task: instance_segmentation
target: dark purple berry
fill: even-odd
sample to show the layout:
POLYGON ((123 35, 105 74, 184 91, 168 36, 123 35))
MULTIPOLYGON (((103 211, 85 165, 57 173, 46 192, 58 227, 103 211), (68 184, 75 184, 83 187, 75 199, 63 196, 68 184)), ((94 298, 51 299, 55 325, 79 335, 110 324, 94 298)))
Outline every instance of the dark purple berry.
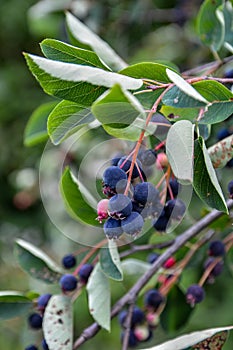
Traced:
POLYGON ((233 78, 233 69, 232 68, 227 70, 226 71, 224 75, 224 78, 233 78))
POLYGON ((25 350, 39 350, 37 349, 39 348, 34 345, 30 345, 26 347, 25 350))
POLYGON ((224 243, 220 240, 215 240, 211 242, 210 241, 209 248, 209 255, 215 257, 224 256, 226 251, 225 252, 225 247, 224 243))
MULTIPOLYGON (((127 159, 127 157, 125 156, 121 158, 118 163, 118 167, 119 167, 123 170, 128 174, 129 170, 131 166, 131 159, 127 159)), ((136 162, 136 164, 134 164, 132 175, 132 179, 136 178, 140 176, 140 172, 143 173, 142 166, 141 162, 137 159, 136 162)))
POLYGON ((148 263, 152 264, 157 260, 160 255, 161 254, 158 254, 154 252, 153 252, 149 254, 147 258, 148 263))
POLYGON ((41 329, 42 327, 42 317, 41 315, 37 313, 32 313, 34 314, 29 315, 28 320, 29 326, 34 329, 41 329))
POLYGON ((171 126, 171 124, 163 115, 159 113, 156 113, 152 116, 151 121, 152 122, 158 124, 158 125, 154 133, 154 136, 162 136, 168 132, 169 130, 169 126, 171 126))
POLYGON ((38 310, 43 311, 44 311, 49 301, 52 296, 51 294, 48 293, 40 295, 37 301, 37 306, 38 310))
POLYGON ((151 308, 155 311, 164 301, 164 298, 160 292, 156 289, 152 289, 148 291, 147 291, 144 297, 144 303, 147 308, 151 308))
POLYGON ((49 350, 48 344, 47 343, 45 339, 43 339, 41 343, 43 350, 49 350))
MULTIPOLYGON (((211 282, 213 280, 214 283, 214 278, 218 276, 222 273, 224 265, 224 262, 222 261, 218 261, 211 271, 209 277, 209 282, 211 282)), ((204 266, 203 266, 205 270, 215 261, 215 258, 213 257, 208 257, 204 263, 204 266)))
POLYGON ((121 220, 117 220, 113 218, 109 217, 105 222, 103 227, 105 235, 110 239, 114 239, 118 238, 123 234, 123 230, 121 226, 121 220))
POLYGON ((155 150, 151 149, 147 149, 149 150, 142 151, 140 154, 140 159, 144 167, 145 166, 150 166, 154 164, 155 164, 156 159, 157 155, 155 150))
POLYGON ((132 211, 132 202, 129 197, 123 194, 117 194, 110 198, 108 205, 110 216, 114 217, 115 218, 122 218, 126 217, 130 215, 132 211))
POLYGON ((169 218, 171 218, 175 220, 180 220, 183 216, 186 210, 186 206, 182 200, 178 199, 174 199, 166 202, 164 209, 165 215, 169 218))
POLYGON ((127 176, 124 170, 121 169, 117 166, 111 166, 106 169, 105 170, 103 174, 103 184, 104 188, 103 191, 105 195, 111 196, 115 194, 116 192, 116 187, 118 182, 122 180, 126 180, 127 178, 127 176))
POLYGON ((117 165, 119 161, 123 156, 123 154, 116 154, 111 160, 111 165, 113 166, 117 166, 117 165))
MULTIPOLYGON (((136 306, 135 305, 132 313, 131 322, 131 328, 135 327, 135 326, 144 322, 145 320, 145 316, 144 312, 138 307, 136 306)), ((118 320, 121 326, 124 327, 125 327, 125 324, 128 313, 128 311, 124 310, 122 310, 119 315, 118 318, 118 320)))
POLYGON ((67 254, 69 255, 64 256, 62 260, 62 265, 63 263, 64 268, 68 269, 73 268, 76 264, 76 257, 72 254, 67 254))
POLYGON ((233 198, 233 180, 231 180, 228 184, 228 188, 229 196, 232 200, 233 198))
POLYGON ((154 220, 152 223, 153 227, 159 232, 163 232, 166 231, 167 227, 168 227, 169 217, 168 217, 165 215, 164 210, 163 210, 159 217, 157 218, 159 219, 154 220))
POLYGON ((78 273, 81 283, 82 282, 86 284, 92 271, 93 271, 93 265, 87 263, 87 264, 82 265, 78 273))
POLYGON ((121 225, 122 229, 125 233, 130 235, 135 236, 140 233, 144 225, 144 221, 142 216, 137 212, 132 212, 129 216, 122 220, 121 225))
MULTIPOLYGON (((128 346, 132 348, 132 347, 136 347, 138 345, 138 341, 134 333, 133 329, 130 329, 129 337, 128 342, 128 346)), ((123 343, 124 338, 125 334, 125 331, 122 331, 121 336, 121 342, 123 343)))
POLYGON ((78 281, 76 277, 71 274, 66 274, 61 277, 59 282, 61 287, 63 291, 72 291, 76 289, 78 281))
POLYGON ((231 135, 231 134, 227 128, 224 128, 220 129, 217 133, 217 139, 220 141, 225 138, 231 135))
POLYGON ((231 168, 233 167, 233 158, 227 162, 226 167, 231 168))
POLYGON ((147 205, 158 200, 159 196, 159 192, 152 183, 148 182, 144 182, 137 184, 134 188, 134 200, 142 205, 147 205))
MULTIPOLYGON (((177 180, 175 179, 170 179, 169 182, 170 187, 174 198, 175 197, 178 195, 179 189, 179 184, 177 180)), ((169 196, 170 196, 169 190, 168 192, 169 196)))
POLYGON ((203 288, 197 284, 192 284, 187 290, 186 295, 186 299, 187 303, 191 305, 193 307, 196 303, 200 303, 204 298, 205 297, 205 293, 203 288))

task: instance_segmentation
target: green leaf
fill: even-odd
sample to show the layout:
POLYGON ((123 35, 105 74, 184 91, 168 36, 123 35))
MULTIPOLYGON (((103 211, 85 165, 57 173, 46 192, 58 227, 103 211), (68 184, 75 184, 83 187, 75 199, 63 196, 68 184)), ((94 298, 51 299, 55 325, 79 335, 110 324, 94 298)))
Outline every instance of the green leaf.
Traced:
POLYGON ((177 86, 174 86, 166 92, 162 99, 162 101, 164 105, 173 107, 178 108, 196 108, 205 107, 206 103, 197 100, 189 96, 184 92, 180 90, 177 86))
POLYGON ((166 153, 174 175, 178 178, 181 183, 192 183, 193 179, 193 163, 194 141, 194 126, 190 121, 184 120, 182 121, 178 121, 171 126, 169 130, 167 135, 166 146, 166 153))
POLYGON ((150 80, 154 80, 155 82, 166 83, 170 83, 171 81, 166 72, 166 69, 171 68, 167 66, 159 63, 147 62, 142 62, 126 67, 118 73, 137 78, 145 80, 149 79, 150 80))
POLYGON ((160 112, 170 120, 172 121, 175 118, 172 118, 174 114, 176 121, 181 120, 188 120, 193 121, 198 117, 199 111, 197 108, 178 108, 171 106, 165 106, 164 104, 160 110, 160 112), (169 117, 172 116, 171 118, 169 117))
POLYGON ((90 313, 98 324, 106 330, 110 331, 111 309, 111 298, 110 285, 109 280, 102 270, 99 263, 97 263, 87 283, 88 301, 90 313))
POLYGON ((18 262, 22 269, 26 271, 30 275, 34 278, 41 280, 46 283, 57 283, 61 276, 63 272, 57 264, 47 255, 41 250, 30 243, 25 241, 21 239, 17 239, 15 243, 15 251, 18 262))
POLYGON ((100 252, 100 265, 102 270, 106 275, 108 277, 114 280, 118 280, 119 281, 123 280, 123 278, 120 260, 118 251, 117 246, 115 242, 109 239, 108 244, 108 248, 102 248, 100 252))
POLYGON ((230 136, 224 139, 219 142, 208 148, 208 152, 214 168, 220 168, 224 167, 227 163, 227 162, 233 158, 233 135, 230 135, 230 136))
POLYGON ((214 103, 209 106, 207 111, 204 114, 200 121, 201 124, 215 124, 223 121, 233 114, 233 101, 226 101, 224 102, 218 102, 214 103))
MULTIPOLYGON (((87 201, 83 196, 84 192, 86 195, 86 190, 83 186, 74 176, 71 172, 69 168, 67 167, 64 172, 61 178, 60 183, 60 189, 64 202, 66 206, 67 210, 73 218, 77 220, 90 225, 99 226, 99 222, 96 220, 97 212, 89 205, 87 201)), ((96 206, 97 208, 97 203, 96 206)))
POLYGON ((192 86, 204 97, 204 98, 210 102, 223 101, 230 100, 233 96, 232 92, 228 89, 222 84, 216 81, 212 80, 205 80, 194 83, 192 86))
POLYGON ((161 325, 165 332, 170 332, 170 333, 178 330, 184 326, 187 322, 193 310, 187 303, 185 297, 184 293, 181 290, 177 285, 174 285, 168 295, 167 298, 165 307, 160 317, 161 325), (179 311, 182 310, 182 312, 179 311))
MULTIPOLYGON (((220 332, 224 332, 233 329, 233 326, 228 326, 230 327, 212 328, 213 329, 199 330, 199 331, 183 335, 171 340, 167 341, 162 344, 156 346, 149 349, 143 349, 146 350, 172 350, 170 349, 182 350, 190 346, 197 344, 197 343, 215 335, 216 334, 220 332)), ((217 350, 217 348, 214 349, 217 350)))
POLYGON ((164 90, 165 89, 150 90, 151 89, 146 90, 142 89, 141 91, 137 91, 133 93, 134 95, 138 100, 146 111, 152 108, 155 102, 159 97, 160 95, 164 90))
POLYGON ((218 210, 228 213, 228 211, 224 197, 215 172, 203 139, 200 137, 194 142, 194 177, 193 186, 198 196, 209 206, 218 210))
POLYGON ((77 44, 82 43, 87 47, 92 49, 106 64, 114 70, 117 71, 127 66, 123 59, 117 55, 115 51, 103 40, 97 35, 93 32, 84 24, 75 17, 71 13, 67 12, 66 16, 66 20, 69 31, 74 38, 77 42, 77 44))
POLYGON ((218 6, 222 5, 222 0, 214 0, 216 1, 209 0, 205 0, 201 6, 198 14, 197 21, 197 32, 201 40, 204 44, 208 46, 214 51, 219 51, 223 43, 225 34, 225 30, 224 19, 222 15, 218 10, 218 6))
POLYGON ((50 350, 56 350, 60 349, 65 350, 73 350, 73 313, 72 309, 71 298, 63 295, 53 295, 50 299, 46 307, 45 312, 43 318, 43 331, 46 342, 50 350))
POLYGON ((201 102, 205 103, 209 102, 198 92, 197 91, 193 86, 186 81, 179 75, 168 68, 167 67, 166 72, 170 80, 182 91, 189 96, 196 100, 201 102))
POLYGON ((140 260, 138 259, 131 258, 123 260, 121 264, 123 272, 128 275, 136 275, 138 276, 143 274, 149 270, 151 266, 150 264, 140 260))
POLYGON ((147 119, 143 108, 137 99, 129 92, 121 88, 119 84, 113 86, 110 90, 106 91, 92 106, 92 111, 95 116, 102 124, 106 124, 114 128, 122 128, 130 125, 138 116, 138 118, 147 119))
POLYGON ((32 114, 28 122, 27 123, 24 134, 24 145, 28 147, 34 146, 35 145, 48 139, 47 126, 47 122, 48 116, 49 114, 56 105, 58 103, 54 102, 49 102, 51 103, 47 103, 43 104, 36 109, 32 114))
POLYGON ((32 301, 23 294, 21 292, 15 291, 0 291, 0 319, 8 319, 16 317, 21 315, 26 314, 33 305, 32 301))
POLYGON ((231 1, 227 1, 218 9, 221 10, 223 13, 225 24, 225 28, 224 47, 231 50, 228 51, 232 52, 233 48, 232 49, 233 41, 233 9, 231 1))
POLYGON ((80 48, 78 48, 60 41, 52 39, 46 39, 41 42, 41 47, 43 54, 48 58, 57 61, 72 63, 80 65, 84 65, 101 68, 107 70, 109 70, 107 66, 103 64, 103 63, 96 54, 92 51, 87 50, 80 48))
POLYGON ((90 123, 95 120, 90 110, 73 102, 63 100, 53 109, 49 116, 48 121, 48 132, 50 137, 53 144, 57 145, 86 125, 90 123))

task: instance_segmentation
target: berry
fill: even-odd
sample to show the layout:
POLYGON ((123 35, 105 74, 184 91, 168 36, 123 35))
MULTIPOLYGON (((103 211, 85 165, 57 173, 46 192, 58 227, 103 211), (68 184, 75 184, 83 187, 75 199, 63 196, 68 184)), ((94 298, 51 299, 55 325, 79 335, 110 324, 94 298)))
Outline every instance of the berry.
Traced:
POLYGON ((171 124, 163 115, 159 113, 156 113, 152 116, 151 121, 151 122, 159 124, 158 125, 156 129, 154 133, 154 136, 161 136, 165 134, 169 131, 169 127, 171 124), (159 125, 160 124, 166 124, 164 125, 159 125))
POLYGON ((37 349, 39 348, 34 345, 30 345, 26 347, 25 350, 39 350, 37 349))
POLYGON ((171 257, 167 259, 163 265, 164 268, 168 269, 174 266, 176 262, 176 259, 173 257, 171 257))
POLYGON ((186 210, 186 207, 183 201, 179 199, 174 199, 166 202, 164 209, 165 215, 169 218, 171 218, 175 220, 180 220, 184 214, 186 210))
POLYGON ((150 166, 154 164, 156 160, 157 154, 155 153, 157 152, 152 149, 147 149, 149 150, 146 150, 140 153, 140 159, 144 167, 145 166, 150 166))
POLYGON ((122 229, 125 233, 130 235, 135 236, 140 233, 143 227, 144 223, 144 221, 141 215, 137 212, 132 212, 129 216, 122 220, 121 225, 122 229))
MULTIPOLYGON (((128 345, 130 347, 136 347, 138 345, 138 341, 134 333, 134 330, 131 329, 129 334, 128 345)), ((121 334, 121 342, 123 342, 125 334, 125 332, 124 330, 121 334)))
POLYGON ((166 154, 162 152, 163 153, 159 153, 157 156, 156 162, 156 166, 158 170, 161 170, 167 167, 169 163, 168 160, 168 159, 166 154))
POLYGON ((232 159, 228 161, 226 165, 228 168, 232 168, 233 166, 233 157, 232 159))
POLYGON ((233 198, 233 180, 231 180, 228 184, 228 188, 229 196, 232 200, 233 198))
POLYGON ((43 350, 49 350, 48 344, 47 344, 45 339, 43 339, 41 343, 43 350))
POLYGON ((116 154, 111 160, 111 165, 113 166, 117 166, 117 165, 119 161, 122 157, 124 155, 120 154, 116 154))
POLYGON ((220 141, 225 138, 231 135, 231 134, 227 128, 224 128, 220 129, 217 133, 217 137, 218 141, 220 141))
POLYGON ((78 281, 75 276, 74 276, 71 274, 66 274, 61 277, 59 282, 61 287, 63 291, 72 291, 76 289, 78 281))
POLYGON ((155 289, 150 289, 152 290, 147 291, 144 297, 144 303, 146 307, 150 309, 151 307, 154 311, 164 302, 164 298, 159 291, 155 289))
POLYGON ((197 284, 192 284, 187 290, 186 295, 186 299, 187 303, 191 305, 193 307, 196 303, 200 303, 204 298, 205 297, 205 293, 203 288, 197 284))
POLYGON ((103 199, 99 201, 97 205, 97 212, 98 216, 97 219, 101 224, 102 220, 109 218, 108 217, 108 204, 109 200, 107 199, 103 199))
MULTIPOLYGON (((215 277, 219 276, 222 273, 224 265, 223 261, 219 261, 219 263, 218 261, 212 270, 211 271, 208 280, 209 283, 213 283, 215 279, 215 277)), ((215 258, 213 257, 209 257, 204 263, 204 269, 207 269, 215 260, 215 258)))
POLYGON ((108 205, 110 214, 110 216, 117 218, 122 218, 126 217, 130 215, 132 211, 132 203, 130 199, 130 198, 123 194, 117 194, 110 198, 108 205))
POLYGON ((160 255, 161 254, 153 253, 155 252, 151 253, 150 253, 147 258, 148 263, 152 264, 157 260, 160 255))
POLYGON ((224 78, 233 78, 233 69, 229 69, 227 70, 226 71, 224 75, 224 78))
MULTIPOLYGON (((132 313, 131 324, 131 328, 135 327, 135 326, 144 322, 145 318, 144 312, 138 307, 136 306, 135 305, 132 313)), ((125 326, 125 322, 128 314, 128 311, 124 310, 122 310, 119 315, 118 318, 118 320, 121 326, 123 327, 125 326)))
POLYGON ((159 317, 157 313, 153 311, 151 311, 146 314, 146 319, 149 327, 154 328, 158 326, 159 322, 159 317))
MULTIPOLYGON (((174 198, 175 197, 178 195, 179 188, 179 184, 177 180, 175 179, 170 179, 169 182, 170 187, 174 198)), ((168 194, 170 197, 170 194, 168 190, 168 194)))
POLYGON ((220 240, 216 240, 211 242, 210 241, 209 248, 209 255, 215 257, 224 256, 226 251, 225 252, 225 247, 224 243, 220 240))
MULTIPOLYGON (((131 162, 132 163, 130 159, 126 159, 129 158, 125 156, 121 158, 118 163, 118 167, 119 167, 127 173, 127 171, 128 173, 131 166, 131 162)), ((141 163, 137 158, 136 163, 137 164, 134 164, 132 175, 132 179, 139 177, 140 175, 139 171, 142 173, 142 165, 141 163), (138 169, 139 167, 139 170, 138 169)))
POLYGON ((139 204, 144 205, 151 203, 159 199, 159 193, 152 183, 148 182, 143 182, 138 184, 134 187, 134 200, 139 203, 139 204))
POLYGON ((110 239, 114 239, 118 238, 122 235, 123 231, 122 227, 121 226, 121 220, 117 220, 111 217, 107 219, 104 224, 104 227, 103 227, 105 235, 110 239))
POLYGON ((28 320, 29 326, 34 329, 41 329, 42 327, 42 317, 41 315, 37 313, 32 313, 34 314, 29 315, 28 320))
POLYGON ((52 296, 51 294, 47 293, 48 294, 44 294, 40 295, 37 301, 37 306, 38 310, 43 311, 44 311, 49 301, 52 296))
POLYGON ((166 231, 166 230, 168 226, 168 224, 169 218, 165 215, 164 210, 163 210, 159 217, 159 218, 152 222, 153 227, 158 231, 161 232, 166 231))
POLYGON ((83 265, 82 265, 78 273, 81 282, 86 284, 92 271, 93 271, 93 265, 89 264, 85 264, 83 265))
POLYGON ((146 342, 150 340, 152 338, 153 334, 151 329, 146 325, 140 325, 135 328, 134 331, 135 336, 139 342, 146 342))
POLYGON ((103 191, 105 195, 111 196, 115 194, 116 193, 115 191, 117 183, 121 180, 123 180, 127 179, 127 176, 125 172, 117 166, 111 166, 106 169, 105 170, 103 174, 103 184, 104 188, 103 191))
POLYGON ((64 256, 62 260, 62 265, 63 263, 64 268, 68 269, 73 268, 76 264, 76 257, 72 254, 67 254, 69 255, 64 256))

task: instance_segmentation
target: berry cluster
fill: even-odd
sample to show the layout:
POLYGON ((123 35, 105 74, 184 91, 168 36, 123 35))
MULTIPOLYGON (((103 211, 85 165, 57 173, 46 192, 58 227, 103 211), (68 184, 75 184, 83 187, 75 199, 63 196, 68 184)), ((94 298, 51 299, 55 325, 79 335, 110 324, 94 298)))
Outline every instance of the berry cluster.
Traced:
POLYGON ((138 236, 142 230, 146 219, 151 219, 153 227, 158 231, 165 231, 172 220, 181 220, 185 212, 186 207, 182 200, 177 198, 179 188, 179 184, 175 178, 170 178, 166 183, 167 188, 166 195, 166 204, 162 205, 159 191, 152 182, 148 182, 144 170, 149 167, 155 164, 158 169, 165 168, 169 165, 166 154, 163 151, 157 154, 155 150, 151 149, 139 151, 135 164, 132 164, 132 158, 120 155, 112 159, 112 164, 106 168, 102 176, 103 192, 108 198, 100 201, 97 206, 97 219, 101 222, 105 220, 103 227, 105 235, 110 239, 117 239, 124 233, 132 237, 138 236), (131 176, 129 180, 129 172, 131 172, 131 176))

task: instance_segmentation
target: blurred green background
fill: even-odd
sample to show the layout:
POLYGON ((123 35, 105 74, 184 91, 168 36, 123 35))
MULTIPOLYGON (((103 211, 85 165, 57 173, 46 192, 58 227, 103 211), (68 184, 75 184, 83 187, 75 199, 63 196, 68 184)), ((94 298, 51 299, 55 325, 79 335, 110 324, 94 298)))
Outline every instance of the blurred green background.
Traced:
MULTIPOLYGON (((33 0, 9 1, 0 0, 0 145, 1 149, 0 156, 0 280, 1 290, 34 290, 40 293, 58 291, 57 287, 46 285, 31 278, 18 267, 13 252, 14 239, 20 237, 33 243, 48 253, 59 263, 63 255, 80 247, 78 243, 74 243, 62 235, 50 221, 45 211, 40 198, 38 172, 40 160, 45 144, 29 148, 25 147, 23 143, 24 128, 33 110, 42 103, 53 100, 43 92, 27 68, 22 52, 28 52, 40 55, 39 42, 48 37, 67 41, 64 19, 64 10, 69 9, 80 18, 112 46, 127 62, 132 63, 141 61, 168 60, 178 65, 181 71, 212 60, 209 50, 201 44, 195 32, 195 20, 201 1, 124 0, 119 2, 114 0, 46 1, 39 3, 33 0)), ((200 329, 233 324, 232 289, 232 271, 226 269, 214 285, 208 287, 206 300, 196 308, 186 326, 180 330, 179 334, 200 329)), ((1 350, 22 350, 29 342, 40 341, 41 334, 28 330, 26 318, 17 318, 13 320, 0 320, 0 338, 1 350)), ((112 334, 102 331, 92 340, 83 345, 83 349, 111 348, 113 350, 120 348, 119 334, 120 330, 117 320, 113 320, 112 334)), ((75 334, 78 335, 83 328, 93 322, 87 311, 85 293, 76 301, 75 334)), ((159 327, 156 331, 153 340, 144 347, 151 346, 178 334, 168 334, 159 327)), ((201 216, 200 206, 194 197, 189 213, 196 219, 201 216)), ((226 183, 232 176, 232 168, 226 168, 220 178, 226 195, 226 183)), ((116 300, 124 291, 124 287, 114 285, 112 299, 116 300)), ((191 277, 196 280, 196 269, 191 267, 184 277, 184 285, 191 277)), ((232 349, 233 341, 229 340, 224 349, 228 350, 232 349)), ((215 135, 220 125, 213 129, 212 142, 216 141, 215 135)), ((216 230, 221 231, 221 222, 216 230)), ((142 253, 139 258, 147 259, 142 253)), ((231 265, 233 255, 229 257, 231 265)), ((75 161, 80 161, 77 154, 75 161)))

